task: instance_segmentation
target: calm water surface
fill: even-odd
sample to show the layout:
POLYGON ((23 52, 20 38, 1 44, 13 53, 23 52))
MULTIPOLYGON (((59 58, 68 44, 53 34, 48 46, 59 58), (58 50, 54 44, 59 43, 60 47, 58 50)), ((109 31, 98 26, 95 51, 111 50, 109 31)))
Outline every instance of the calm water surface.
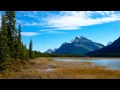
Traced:
POLYGON ((99 66, 106 66, 113 70, 120 70, 120 59, 93 59, 87 60, 89 59, 85 60, 81 60, 77 59, 78 60, 74 59, 67 59, 61 58, 63 59, 56 58, 58 59, 54 59, 55 61, 66 62, 90 62, 99 66))

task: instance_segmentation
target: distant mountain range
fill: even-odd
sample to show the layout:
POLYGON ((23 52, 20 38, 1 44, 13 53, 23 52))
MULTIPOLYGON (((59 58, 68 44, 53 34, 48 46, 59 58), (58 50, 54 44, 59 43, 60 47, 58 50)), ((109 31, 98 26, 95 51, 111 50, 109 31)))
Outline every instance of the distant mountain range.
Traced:
POLYGON ((76 36, 74 40, 73 38, 70 42, 66 42, 61 45, 58 49, 49 49, 44 53, 48 53, 63 54, 68 54, 79 55, 94 56, 120 56, 120 37, 113 42, 107 42, 109 43, 105 46, 102 44, 94 42, 84 37, 80 36, 76 36))
POLYGON ((93 51, 104 47, 104 45, 99 43, 94 42, 84 37, 80 36, 76 36, 74 40, 73 38, 70 42, 66 42, 61 45, 60 48, 59 48, 56 50, 55 51, 51 50, 45 51, 48 52, 58 54, 70 54, 79 55, 83 55, 91 51, 93 51))
POLYGON ((56 48, 54 49, 49 49, 43 53, 49 53, 49 54, 53 53, 58 49, 56 48))
POLYGON ((88 56, 118 56, 116 55, 120 56, 120 36, 119 38, 112 43, 112 44, 105 47, 104 48, 93 51, 86 54, 88 56))

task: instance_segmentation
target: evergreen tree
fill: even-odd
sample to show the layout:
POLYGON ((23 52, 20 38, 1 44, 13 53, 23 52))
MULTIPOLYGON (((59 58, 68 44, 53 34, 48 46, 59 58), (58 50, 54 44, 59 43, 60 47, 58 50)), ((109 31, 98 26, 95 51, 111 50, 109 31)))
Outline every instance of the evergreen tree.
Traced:
POLYGON ((26 43, 25 45, 22 45, 22 50, 21 59, 24 60, 29 60, 29 51, 26 47, 26 43))
POLYGON ((15 51, 16 51, 15 55, 15 59, 19 59, 18 58, 20 59, 21 55, 22 53, 23 55, 22 50, 21 37, 21 25, 19 23, 18 32, 16 29, 16 34, 15 47, 15 51))
POLYGON ((33 57, 32 46, 32 40, 30 40, 29 49, 29 58, 32 59, 33 57))
POLYGON ((21 43, 21 25, 19 23, 18 32, 18 41, 20 45, 21 43))
POLYGON ((7 38, 8 34, 6 26, 6 19, 4 15, 2 15, 2 21, 1 25, 0 38, 0 70, 8 69, 7 68, 6 61, 10 58, 10 54, 8 44, 8 36, 7 38))
POLYGON ((25 59, 25 60, 29 60, 29 50, 27 48, 25 43, 24 49, 25 59))
POLYGON ((23 43, 21 43, 21 53, 18 55, 20 55, 20 59, 23 60, 25 59, 25 53, 24 55, 25 52, 23 43))
POLYGON ((10 55, 13 59, 14 58, 16 54, 15 47, 16 35, 17 37, 16 32, 16 27, 15 29, 16 20, 14 20, 15 16, 15 11, 6 11, 5 18, 6 16, 6 20, 7 24, 6 22, 8 34, 8 45, 10 48, 10 55))

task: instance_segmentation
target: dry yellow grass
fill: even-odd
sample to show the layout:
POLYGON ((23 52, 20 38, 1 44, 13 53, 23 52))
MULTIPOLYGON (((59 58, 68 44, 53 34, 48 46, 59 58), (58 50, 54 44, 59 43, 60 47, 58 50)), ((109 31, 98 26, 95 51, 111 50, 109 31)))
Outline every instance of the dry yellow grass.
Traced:
POLYGON ((107 69, 106 67, 102 67, 94 65, 91 63, 86 63, 88 62, 83 63, 69 62, 56 62, 51 60, 53 59, 49 58, 38 58, 36 59, 35 59, 30 62, 23 62, 23 64, 19 63, 21 64, 12 64, 12 70, 6 71, 0 73, 0 79, 120 79, 120 71, 114 70, 115 71, 107 69))

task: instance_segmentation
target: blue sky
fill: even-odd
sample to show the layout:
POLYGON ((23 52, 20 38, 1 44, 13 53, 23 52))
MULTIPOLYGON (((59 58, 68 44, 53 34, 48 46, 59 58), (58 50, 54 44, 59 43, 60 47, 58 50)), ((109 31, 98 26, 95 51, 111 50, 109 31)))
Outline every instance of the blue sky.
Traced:
MULTIPOLYGON (((28 47, 30 39, 34 40, 33 41, 33 49, 39 51, 45 51, 50 48, 52 49, 60 47, 62 43, 71 41, 73 39, 77 36, 83 36, 96 42, 101 43, 105 45, 110 41, 114 41, 116 39, 120 36, 120 12, 118 11, 16 11, 16 19, 17 21, 16 28, 20 22, 21 26, 22 26, 22 40, 27 46, 28 47)), ((1 13, 3 12, 0 12, 0 19, 1 17, 1 13)))

